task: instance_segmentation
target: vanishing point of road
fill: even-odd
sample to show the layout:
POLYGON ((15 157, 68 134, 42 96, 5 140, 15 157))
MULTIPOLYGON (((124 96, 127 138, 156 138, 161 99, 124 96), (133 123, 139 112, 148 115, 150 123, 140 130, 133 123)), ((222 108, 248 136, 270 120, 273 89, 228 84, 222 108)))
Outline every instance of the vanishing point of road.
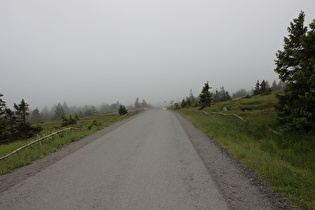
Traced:
MULTIPOLYGON (((230 209, 235 207, 230 205, 229 196, 204 162, 191 141, 191 133, 198 129, 191 125, 189 131, 186 130, 176 114, 170 111, 159 109, 151 109, 144 112, 104 135, 31 176, 0 193, 0 209, 137 209, 230 209)), ((267 209, 272 205, 258 196, 261 203, 248 204, 248 208, 254 207, 267 209)), ((248 192, 252 196, 260 192, 254 189, 254 193, 248 192)), ((211 159, 221 159, 222 154, 211 159)), ((205 135, 197 138, 208 138, 205 135)), ((246 193, 248 189, 242 189, 246 193)), ((236 171, 234 176, 238 176, 236 171)))

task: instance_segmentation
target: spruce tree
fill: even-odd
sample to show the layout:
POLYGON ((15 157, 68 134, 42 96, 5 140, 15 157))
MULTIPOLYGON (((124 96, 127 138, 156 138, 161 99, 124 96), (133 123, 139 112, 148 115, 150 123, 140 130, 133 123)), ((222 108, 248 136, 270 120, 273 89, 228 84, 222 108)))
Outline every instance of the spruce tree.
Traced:
POLYGON ((3 99, 2 101, 1 97, 4 95, 0 93, 0 138, 0 142, 4 140, 6 137, 6 122, 5 117, 6 103, 3 99))
POLYGON ((196 99, 193 94, 192 91, 192 89, 190 89, 190 91, 189 96, 187 101, 189 101, 190 105, 190 106, 194 106, 195 102, 196 104, 196 99))
POLYGON ((181 106, 181 108, 185 108, 187 105, 186 101, 184 100, 186 99, 182 99, 181 106))
POLYGON ((6 106, 6 102, 2 99, 1 98, 3 96, 4 95, 0 93, 0 118, 1 117, 4 115, 6 106))
POLYGON ((284 43, 283 50, 279 50, 276 54, 277 59, 275 60, 276 66, 275 72, 279 74, 279 78, 286 83, 284 93, 278 96, 279 101, 276 107, 281 122, 285 124, 288 130, 298 130, 302 131, 315 132, 315 20, 309 25, 310 29, 308 32, 308 27, 304 26, 304 22, 305 16, 304 12, 300 12, 299 16, 291 22, 288 28, 289 36, 284 38, 284 43))
POLYGON ((263 80, 260 85, 260 93, 266 93, 267 90, 266 85, 266 84, 265 80, 263 80))
POLYGON ((271 90, 274 91, 278 90, 278 86, 276 82, 276 80, 274 80, 271 87, 271 90))
POLYGON ((217 90, 215 90, 215 93, 213 97, 213 101, 215 102, 219 102, 220 100, 219 91, 217 90))
POLYGON ((23 133, 23 134, 28 132, 30 128, 30 124, 26 121, 27 116, 30 115, 29 110, 29 104, 28 104, 22 99, 20 103, 18 105, 14 103, 14 107, 16 111, 15 110, 15 114, 17 118, 17 124, 19 132, 23 133))
POLYGON ((33 123, 38 123, 42 121, 42 118, 40 113, 38 109, 39 108, 37 108, 33 110, 30 117, 30 122, 33 123))
POLYGON ((60 120, 64 118, 65 118, 65 112, 62 105, 59 103, 58 104, 55 110, 55 115, 53 119, 56 120, 60 120))
POLYGON ((254 91, 253 90, 253 95, 259 95, 261 93, 260 89, 260 85, 259 80, 257 80, 254 91))
POLYGON ((9 138, 14 139, 19 136, 19 131, 17 130, 16 119, 17 119, 15 113, 11 109, 7 108, 5 110, 5 118, 4 116, 5 121, 5 125, 6 127, 4 133, 4 139, 9 138))
POLYGON ((204 109, 206 107, 210 107, 211 105, 212 100, 213 100, 212 96, 213 94, 208 90, 211 89, 209 85, 209 82, 206 82, 203 87, 201 92, 199 96, 199 102, 200 110, 204 109))
POLYGON ((228 91, 225 92, 225 97, 226 101, 231 100, 232 99, 228 91))
POLYGON ((147 108, 148 106, 147 102, 143 99, 141 105, 142 108, 147 108))
POLYGON ((118 112, 120 115, 124 115, 128 113, 128 112, 125 106, 124 105, 120 105, 118 111, 118 112))
POLYGON ((140 107, 141 107, 139 102, 139 98, 136 98, 135 105, 135 109, 140 109, 140 107))

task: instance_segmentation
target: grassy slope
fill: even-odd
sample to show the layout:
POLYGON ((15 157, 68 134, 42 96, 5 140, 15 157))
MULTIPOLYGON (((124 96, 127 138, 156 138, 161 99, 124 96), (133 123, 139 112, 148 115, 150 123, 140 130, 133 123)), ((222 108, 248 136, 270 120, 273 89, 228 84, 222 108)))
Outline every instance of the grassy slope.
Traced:
POLYGON ((306 134, 289 134, 283 133, 279 136, 269 130, 268 126, 279 132, 281 128, 276 119, 277 116, 273 106, 277 102, 276 97, 276 92, 269 95, 258 96, 214 104, 209 108, 204 109, 207 112, 222 112, 224 106, 230 111, 225 111, 226 114, 231 113, 239 115, 247 121, 244 122, 233 116, 209 115, 199 112, 195 109, 181 109, 179 111, 194 123, 202 130, 212 138, 219 142, 223 147, 227 148, 234 158, 251 168, 277 191, 300 207, 305 208, 315 209, 315 158, 314 154, 315 148, 315 136, 306 134), (244 109, 252 109, 249 111, 241 111, 244 109))
MULTIPOLYGON (((6 159, 0 161, 0 174, 10 173, 14 168, 20 167, 28 164, 37 159, 41 158, 46 155, 49 154, 70 143, 81 139, 88 135, 92 134, 96 131, 108 126, 114 123, 132 116, 137 114, 142 111, 137 111, 127 115, 127 116, 123 118, 119 115, 110 115, 100 114, 92 116, 86 117, 81 118, 75 125, 67 126, 68 127, 72 127, 79 128, 79 130, 71 131, 67 131, 58 135, 49 138, 42 141, 42 146, 39 144, 34 144, 18 153, 13 155, 6 159), (95 120, 97 123, 96 127, 95 125, 90 129, 86 128, 95 120)), ((66 127, 60 127, 60 121, 54 121, 52 122, 47 122, 42 124, 44 129, 39 135, 31 139, 27 139, 19 141, 4 145, 0 145, 0 157, 1 157, 30 142, 40 138, 54 132, 65 129, 66 127)))

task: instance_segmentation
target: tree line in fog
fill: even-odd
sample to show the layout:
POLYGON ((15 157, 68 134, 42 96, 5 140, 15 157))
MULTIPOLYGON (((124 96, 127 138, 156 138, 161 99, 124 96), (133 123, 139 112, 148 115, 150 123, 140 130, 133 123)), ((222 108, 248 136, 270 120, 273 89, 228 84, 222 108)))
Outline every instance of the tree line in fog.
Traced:
MULTIPOLYGON (((93 105, 73 106, 68 106, 66 102, 60 103, 54 105, 49 109, 45 106, 41 111, 37 108, 31 111, 28 120, 31 123, 45 122, 49 121, 58 120, 62 119, 62 117, 69 117, 70 115, 75 116, 82 117, 94 115, 100 113, 117 112, 122 104, 118 101, 115 103, 109 104, 105 103, 98 106, 93 105)), ((133 105, 126 106, 127 109, 138 109, 151 107, 151 105, 147 103, 144 98, 141 102, 138 97, 133 105)))
POLYGON ((209 106, 212 102, 216 103, 217 102, 227 101, 234 98, 247 97, 253 96, 251 95, 268 94, 274 91, 281 90, 285 87, 285 83, 281 81, 277 83, 275 79, 271 86, 268 81, 264 80, 261 81, 257 80, 256 85, 250 90, 241 89, 232 94, 232 97, 225 89, 223 86, 218 89, 213 90, 213 88, 209 85, 208 81, 203 88, 199 96, 195 97, 190 89, 189 96, 184 97, 181 101, 176 102, 173 100, 170 102, 172 107, 176 109, 192 107, 199 107, 202 109, 207 106, 209 106))

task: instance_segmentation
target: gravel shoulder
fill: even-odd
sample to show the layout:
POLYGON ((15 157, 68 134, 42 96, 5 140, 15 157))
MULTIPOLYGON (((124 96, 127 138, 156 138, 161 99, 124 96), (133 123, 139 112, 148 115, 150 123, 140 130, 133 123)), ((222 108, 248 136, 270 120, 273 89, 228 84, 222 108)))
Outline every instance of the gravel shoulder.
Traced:
POLYGON ((37 160, 26 166, 16 169, 12 172, 4 175, 0 175, 0 193, 19 183, 29 177, 32 176, 65 157, 97 139, 114 130, 124 124, 137 117, 143 113, 139 113, 139 114, 131 117, 122 121, 115 123, 84 138, 80 140, 63 147, 57 151, 37 160))
POLYGON ((281 195, 276 193, 266 184, 250 169, 237 161, 229 154, 225 148, 221 147, 218 143, 211 139, 183 116, 176 112, 173 112, 185 130, 200 157, 203 161, 209 172, 216 182, 221 191, 230 204, 233 209, 292 209, 287 201, 281 195))

